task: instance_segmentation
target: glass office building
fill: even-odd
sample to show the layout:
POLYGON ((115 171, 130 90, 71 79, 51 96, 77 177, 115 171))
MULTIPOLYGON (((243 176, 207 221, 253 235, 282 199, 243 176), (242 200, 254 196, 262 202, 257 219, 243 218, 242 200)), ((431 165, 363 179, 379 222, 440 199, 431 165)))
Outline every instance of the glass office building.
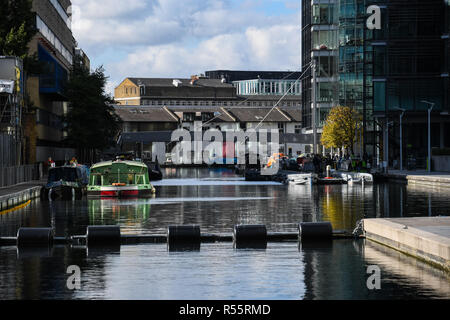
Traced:
POLYGON ((307 131, 312 129, 312 115, 315 114, 315 122, 320 128, 325 120, 330 109, 334 106, 338 104, 338 75, 337 77, 339 52, 338 31, 339 14, 338 7, 338 0, 313 0, 310 2, 306 1, 302 1, 302 61, 303 69, 306 71, 302 81, 303 126, 307 131), (312 102, 312 75, 311 68, 307 70, 307 65, 314 60, 316 64, 316 109, 314 113, 312 102))
MULTIPOLYGON (((389 123, 389 158, 391 166, 398 159, 400 142, 399 116, 402 109, 406 110, 403 119, 403 145, 405 158, 409 151, 414 150, 416 158, 424 157, 427 146, 427 108, 434 103, 431 120, 432 146, 441 148, 450 146, 449 116, 445 115, 449 111, 449 25, 450 5, 449 0, 313 0, 302 2, 302 60, 303 68, 315 58, 321 69, 331 68, 328 79, 323 79, 321 73, 318 79, 316 88, 318 108, 326 110, 321 103, 328 102, 330 107, 340 104, 356 108, 364 117, 363 130, 364 151, 375 157, 383 158, 383 146, 385 138, 380 134, 389 123), (366 22, 368 17, 367 8, 371 5, 378 5, 381 9, 381 30, 372 30, 367 29, 366 22), (337 82, 323 80, 333 80, 336 72, 337 82)), ((303 81, 303 131, 308 132, 312 125, 311 73, 307 72, 308 78, 303 81)), ((327 115, 321 114, 321 118, 327 115)))
POLYGON ((301 95, 301 90, 300 81, 294 80, 285 80, 254 79, 250 80, 233 81, 233 85, 236 89, 237 95, 278 95, 282 96, 286 94, 287 95, 301 95))

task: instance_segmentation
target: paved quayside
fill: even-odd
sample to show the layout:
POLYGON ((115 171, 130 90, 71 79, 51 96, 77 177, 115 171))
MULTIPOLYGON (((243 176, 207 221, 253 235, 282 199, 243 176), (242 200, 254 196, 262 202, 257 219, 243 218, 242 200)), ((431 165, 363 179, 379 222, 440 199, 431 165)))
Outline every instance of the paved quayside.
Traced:
POLYGON ((0 214, 5 213, 17 207, 26 203, 30 200, 40 197, 42 185, 47 181, 43 180, 41 181, 32 181, 28 183, 24 183, 8 187, 0 188, 0 214))
POLYGON ((425 261, 450 272, 450 217, 416 217, 412 218, 393 218, 383 219, 379 218, 371 219, 364 219, 363 224, 364 232, 367 239, 380 243, 407 254, 425 261))
POLYGON ((405 182, 408 184, 424 185, 437 188, 450 188, 450 172, 430 172, 423 170, 411 171, 389 170, 389 173, 382 173, 376 174, 376 178, 381 178, 381 180, 385 180, 393 182, 405 182))

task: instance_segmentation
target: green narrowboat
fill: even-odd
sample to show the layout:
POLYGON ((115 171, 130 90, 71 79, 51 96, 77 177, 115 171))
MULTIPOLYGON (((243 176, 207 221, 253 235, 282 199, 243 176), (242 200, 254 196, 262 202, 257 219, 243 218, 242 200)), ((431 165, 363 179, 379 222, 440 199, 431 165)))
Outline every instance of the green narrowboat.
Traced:
POLYGON ((124 161, 119 160, 115 161, 108 161, 94 164, 91 168, 89 183, 87 190, 87 195, 89 198, 96 197, 106 198, 143 197, 151 197, 155 192, 155 188, 151 185, 148 174, 148 168, 146 164, 138 161, 124 161))

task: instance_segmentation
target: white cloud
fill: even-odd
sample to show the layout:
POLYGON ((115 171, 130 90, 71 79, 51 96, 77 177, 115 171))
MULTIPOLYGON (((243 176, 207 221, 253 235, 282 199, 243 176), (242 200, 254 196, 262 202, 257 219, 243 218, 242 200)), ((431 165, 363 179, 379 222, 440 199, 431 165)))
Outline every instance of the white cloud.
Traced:
POLYGON ((94 65, 103 64, 111 77, 108 90, 128 76, 153 77, 184 77, 215 69, 268 70, 298 70, 300 65, 300 14, 295 6, 296 0, 244 0, 240 2, 228 0, 106 0, 99 1, 81 0, 71 0, 79 14, 74 15, 73 31, 76 38, 82 48, 89 54, 96 54, 90 57, 94 65), (270 14, 264 11, 270 3, 284 4, 288 11, 281 15, 270 14), (115 48, 116 55, 110 53, 106 48, 115 48), (96 61, 95 56, 101 56, 106 61, 96 61))
POLYGON ((128 76, 141 77, 188 77, 193 74, 198 74, 208 70, 221 69, 268 70, 298 70, 300 65, 299 50, 299 35, 297 26, 290 25, 262 28, 249 28, 243 33, 239 33, 219 35, 203 41, 193 48, 189 49, 175 44, 156 46, 149 46, 129 54, 126 60, 106 66, 117 76, 117 82, 128 76))

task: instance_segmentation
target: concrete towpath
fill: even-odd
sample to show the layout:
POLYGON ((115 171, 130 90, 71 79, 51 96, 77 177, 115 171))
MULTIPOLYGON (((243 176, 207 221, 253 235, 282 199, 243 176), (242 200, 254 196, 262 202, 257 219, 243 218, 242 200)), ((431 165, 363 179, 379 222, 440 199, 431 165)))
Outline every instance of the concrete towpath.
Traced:
POLYGON ((37 180, 6 187, 0 188, 0 213, 4 213, 14 208, 23 204, 32 199, 36 198, 40 196, 41 188, 46 182, 46 180, 37 180))
POLYGON ((409 184, 419 184, 431 186, 436 187, 446 187, 450 188, 450 172, 429 172, 425 170, 410 171, 402 170, 389 170, 387 174, 383 173, 376 174, 379 176, 390 181, 398 181, 405 182, 409 184))
POLYGON ((367 239, 377 242, 392 248, 425 261, 445 270, 450 273, 450 217, 440 217, 391 218, 387 219, 376 218, 374 219, 363 219, 364 232, 367 239))

